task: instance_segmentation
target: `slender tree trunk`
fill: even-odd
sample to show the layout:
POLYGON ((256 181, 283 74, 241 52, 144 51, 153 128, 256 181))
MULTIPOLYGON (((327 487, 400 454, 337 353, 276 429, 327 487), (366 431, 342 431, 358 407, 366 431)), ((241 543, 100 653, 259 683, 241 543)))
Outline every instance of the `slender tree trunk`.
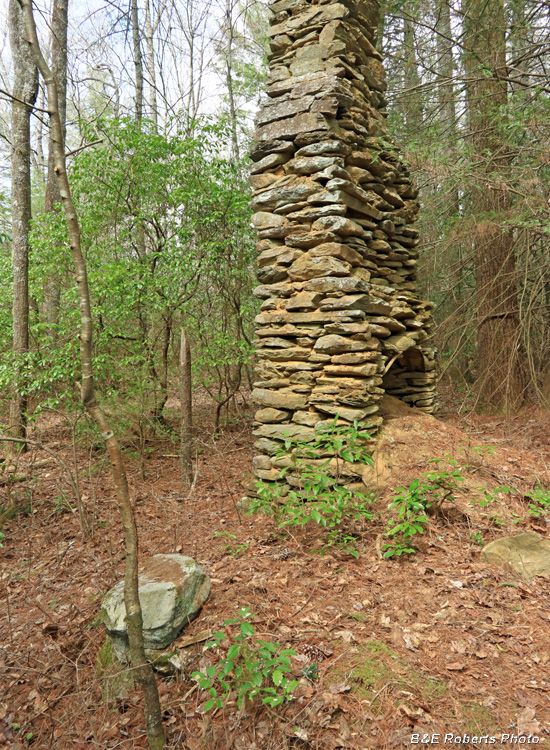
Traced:
MULTIPOLYGON (((58 86, 59 113, 65 138, 67 71, 67 38, 68 16, 68 0, 54 0, 52 9, 51 22, 51 69, 58 86)), ((56 341, 59 319, 61 287, 61 278, 59 274, 54 272, 46 281, 44 308, 44 315, 52 339, 56 341)), ((54 151, 52 140, 52 131, 50 130, 48 153, 48 167, 44 209, 47 214, 58 209, 61 201, 55 168, 54 151)))
POLYGON ((182 329, 181 334, 180 350, 181 410, 181 440, 180 463, 182 487, 184 491, 189 489, 193 481, 192 450, 192 390, 191 367, 191 359, 189 343, 185 329, 182 329))
POLYGON ((143 66, 140 43, 140 35, 138 11, 137 0, 131 0, 131 19, 134 63, 135 75, 135 118, 137 123, 141 122, 143 111, 143 66))
POLYGON ((156 130, 158 126, 158 115, 155 66, 154 37, 154 33, 150 11, 150 0, 145 0, 145 35, 147 51, 146 60, 146 64, 148 76, 149 106, 151 119, 156 130))
POLYGON ((414 34, 414 24, 411 16, 405 15, 403 21, 403 42, 404 64, 404 82, 407 95, 405 101, 405 118, 408 132, 417 135, 422 124, 423 117, 421 92, 419 88, 421 81, 418 69, 418 63, 416 53, 416 44, 414 34))
POLYGON ((453 54, 451 19, 449 0, 440 0, 438 20, 436 31, 436 42, 438 57, 438 82, 439 118, 444 136, 450 141, 454 143, 456 139, 456 105, 454 85, 453 81, 455 69, 453 54))
MULTIPOLYGON (((31 218, 31 178, 30 115, 38 94, 38 72, 25 40, 25 29, 23 15, 17 0, 9 0, 9 34, 14 70, 12 113, 11 193, 12 209, 13 314, 13 349, 16 371, 13 396, 10 406, 10 431, 13 437, 26 437, 27 399, 23 360, 29 348, 29 308, 28 285, 29 237, 31 218)), ((25 446, 21 444, 22 451, 25 446)))
POLYGON ((481 409, 496 413, 509 413, 517 410, 523 402, 524 382, 513 231, 505 225, 511 199, 506 185, 509 178, 510 153, 500 133, 507 103, 507 83, 500 78, 506 75, 506 20, 503 0, 463 0, 466 53, 464 60, 468 82, 469 119, 475 159, 482 160, 482 165, 472 182, 472 207, 476 220, 475 251, 477 312, 478 387, 481 409))
POLYGON ((82 372, 81 396, 83 405, 98 427, 107 449, 110 459, 117 500, 124 528, 126 548, 124 593, 128 628, 130 663, 144 693, 147 733, 151 750, 162 750, 165 740, 157 683, 153 671, 144 654, 142 615, 138 592, 138 537, 133 507, 130 500, 127 479, 119 444, 107 421, 106 416, 96 400, 93 381, 92 354, 92 318, 86 264, 82 253, 78 218, 71 194, 66 168, 64 134, 59 112, 56 81, 40 49, 33 14, 31 0, 21 0, 25 19, 26 34, 34 61, 44 79, 48 93, 48 105, 55 159, 55 169, 59 182, 60 194, 69 234, 69 242, 75 268, 81 320, 80 349, 82 372))
POLYGON ((226 5, 226 18, 225 29, 227 40, 227 47, 225 55, 226 73, 226 84, 228 95, 230 120, 232 152, 232 158, 235 162, 239 161, 240 155, 238 140, 237 119, 237 112, 233 82, 233 54, 234 24, 232 16, 232 0, 227 0, 226 5))

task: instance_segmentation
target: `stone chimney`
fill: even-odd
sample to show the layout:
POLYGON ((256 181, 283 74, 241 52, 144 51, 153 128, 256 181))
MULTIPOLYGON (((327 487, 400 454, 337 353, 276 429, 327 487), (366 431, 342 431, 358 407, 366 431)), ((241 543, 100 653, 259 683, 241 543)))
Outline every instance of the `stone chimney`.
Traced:
POLYGON ((429 413, 436 406, 434 349, 428 343, 431 324, 430 303, 418 299, 415 291, 418 233, 413 225, 418 212, 417 192, 397 149, 388 141, 386 129, 385 72, 375 43, 380 11, 376 0, 345 0, 313 3, 306 0, 281 0, 271 3, 270 66, 266 100, 258 113, 250 181, 254 190, 252 219, 257 232, 259 286, 253 293, 264 301, 257 319, 257 363, 253 396, 256 405, 254 470, 257 478, 275 482, 280 476, 271 459, 286 437, 310 440, 318 429, 336 418, 343 424, 357 422, 374 436, 382 421, 377 409, 385 392, 429 413))

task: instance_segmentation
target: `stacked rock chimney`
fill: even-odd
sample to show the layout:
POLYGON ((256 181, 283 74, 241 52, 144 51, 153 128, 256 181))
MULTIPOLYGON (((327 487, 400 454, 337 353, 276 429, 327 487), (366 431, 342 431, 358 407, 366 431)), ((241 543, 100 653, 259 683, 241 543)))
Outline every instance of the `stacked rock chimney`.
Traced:
POLYGON ((385 118, 385 76, 381 56, 375 47, 379 15, 377 0, 342 0, 336 1, 281 0, 271 3, 269 71, 266 100, 257 116, 256 145, 252 152, 253 220, 257 233, 259 287, 253 293, 264 301, 257 319, 257 364, 253 396, 256 406, 254 471, 258 479, 277 481, 280 472, 271 459, 286 438, 310 440, 322 424, 337 419, 344 424, 356 421, 373 435, 383 421, 377 413, 384 392, 429 413, 436 404, 434 352, 428 343, 431 323, 430 304, 415 295, 418 233, 413 225, 418 212, 417 191, 397 150, 388 142, 385 118))

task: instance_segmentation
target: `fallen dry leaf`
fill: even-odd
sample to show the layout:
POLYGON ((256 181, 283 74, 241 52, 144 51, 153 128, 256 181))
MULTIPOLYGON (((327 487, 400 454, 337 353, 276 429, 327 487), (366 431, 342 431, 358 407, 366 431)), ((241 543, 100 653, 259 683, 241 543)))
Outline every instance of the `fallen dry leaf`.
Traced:
POLYGON ((335 694, 345 693, 350 691, 351 690, 351 686, 347 684, 344 681, 344 683, 332 685, 329 688, 330 693, 335 694))
POLYGON ((535 696, 531 694, 517 690, 515 693, 515 698, 518 704, 522 707, 527 707, 535 709, 537 704, 535 696))
POLYGON ((535 719, 535 709, 531 707, 525 707, 524 710, 517 719, 517 729, 519 735, 536 735, 540 730, 540 725, 539 721, 535 719))
POLYGON ((340 631, 335 631, 334 635, 346 642, 350 643, 356 640, 355 636, 352 631, 348 630, 338 630, 340 631))
POLYGON ((340 739, 346 742, 351 738, 351 731, 349 726, 343 714, 340 714, 340 726, 339 733, 340 739))
POLYGON ((460 662, 456 661, 458 662, 453 662, 446 665, 446 669, 452 671, 459 671, 464 670, 466 666, 464 663, 460 662))

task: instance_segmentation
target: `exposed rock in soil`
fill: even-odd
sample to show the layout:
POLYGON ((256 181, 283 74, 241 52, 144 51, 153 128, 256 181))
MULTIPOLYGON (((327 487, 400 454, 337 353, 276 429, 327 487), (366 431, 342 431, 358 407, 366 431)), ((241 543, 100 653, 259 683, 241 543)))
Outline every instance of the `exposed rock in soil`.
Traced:
POLYGON ((546 539, 534 532, 528 532, 514 536, 504 537, 491 542, 483 549, 481 555, 483 560, 492 565, 517 574, 527 580, 540 576, 550 578, 550 539, 546 539))
MULTIPOLYGON (((168 646, 191 620, 195 618, 210 592, 210 579, 192 558, 177 554, 160 554, 148 559, 140 565, 139 576, 139 595, 142 608, 144 645, 146 649, 162 649, 168 646)), ((116 655, 121 659, 128 650, 128 640, 126 614, 124 599, 124 581, 120 581, 104 596, 100 616, 112 640, 116 655)))

